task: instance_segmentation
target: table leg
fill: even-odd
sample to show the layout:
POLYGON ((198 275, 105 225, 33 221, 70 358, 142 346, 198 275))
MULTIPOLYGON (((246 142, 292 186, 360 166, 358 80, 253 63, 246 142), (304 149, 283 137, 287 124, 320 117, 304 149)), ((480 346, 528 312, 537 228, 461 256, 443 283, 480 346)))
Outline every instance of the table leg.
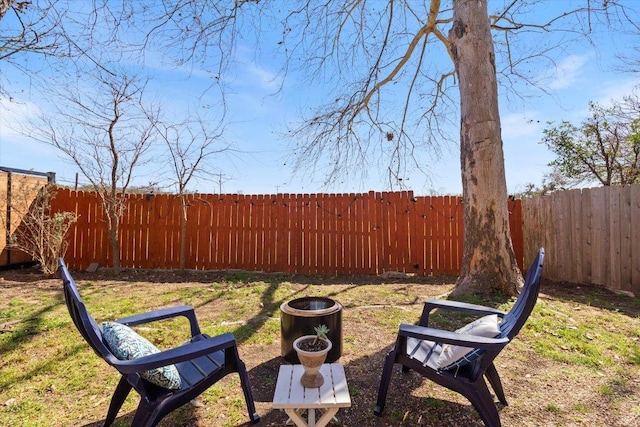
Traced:
POLYGON ((286 408, 285 411, 291 420, 294 422, 297 427, 307 427, 310 425, 301 417, 301 413, 304 412, 304 409, 300 409, 286 408))
POLYGON ((316 427, 325 427, 334 417, 337 413, 339 409, 340 408, 327 408, 321 417, 318 421, 316 425, 316 427))
POLYGON ((292 422, 298 427, 326 427, 330 421, 334 419, 339 409, 340 408, 325 408, 319 409, 321 416, 317 421, 315 409, 311 408, 307 409, 303 408, 292 409, 294 408, 287 408, 285 411, 289 417, 286 423, 287 426, 292 422), (305 411, 307 411, 307 421, 302 416, 305 411))
MULTIPOLYGON (((295 411, 298 415, 302 416, 303 413, 304 415, 305 409, 301 408, 300 408, 296 408, 295 411)), ((290 416, 285 423, 285 425, 295 425, 294 421, 293 421, 290 416)), ((284 409, 285 413, 287 413, 286 409, 285 411, 284 409)))

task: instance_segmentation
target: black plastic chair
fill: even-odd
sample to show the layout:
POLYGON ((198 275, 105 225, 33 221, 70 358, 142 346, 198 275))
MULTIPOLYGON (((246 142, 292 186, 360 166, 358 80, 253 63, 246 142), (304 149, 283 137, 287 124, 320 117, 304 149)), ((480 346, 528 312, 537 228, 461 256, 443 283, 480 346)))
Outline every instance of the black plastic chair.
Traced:
POLYGON ((122 375, 111 400, 104 426, 108 427, 113 423, 121 407, 133 387, 139 394, 140 400, 131 425, 137 427, 147 427, 156 426, 164 416, 195 398, 226 375, 235 372, 239 374, 241 384, 250 419, 254 424, 261 420, 256 412, 248 375, 244 364, 240 359, 233 334, 227 333, 215 337, 211 337, 201 333, 193 307, 181 306, 162 309, 117 320, 118 323, 133 326, 159 320, 182 316, 188 318, 192 336, 190 342, 178 347, 133 360, 118 360, 103 340, 101 329, 88 312, 80 296, 75 282, 61 258, 59 263, 63 284, 66 303, 71 317, 79 332, 95 352, 122 375), (174 364, 179 372, 181 383, 180 389, 171 390, 152 384, 141 377, 139 372, 174 364))
POLYGON ((496 357, 519 332, 535 306, 539 291, 545 249, 541 248, 527 272, 525 278, 525 283, 514 305, 508 313, 489 307, 446 300, 430 300, 426 302, 418 325, 401 324, 394 348, 386 356, 374 414, 382 416, 393 369, 395 362, 401 364, 403 373, 413 370, 436 383, 461 394, 471 402, 486 426, 493 427, 501 426, 498 410, 485 379, 486 378, 493 389, 498 399, 505 406, 507 402, 500 378, 493 362, 496 357), (434 309, 452 310, 480 315, 497 314, 502 320, 499 326, 500 332, 497 337, 487 338, 469 334, 463 334, 428 327, 430 314, 434 309), (440 352, 436 349, 443 344, 451 344, 475 349, 473 356, 454 368, 444 369, 438 367, 437 362, 440 352))

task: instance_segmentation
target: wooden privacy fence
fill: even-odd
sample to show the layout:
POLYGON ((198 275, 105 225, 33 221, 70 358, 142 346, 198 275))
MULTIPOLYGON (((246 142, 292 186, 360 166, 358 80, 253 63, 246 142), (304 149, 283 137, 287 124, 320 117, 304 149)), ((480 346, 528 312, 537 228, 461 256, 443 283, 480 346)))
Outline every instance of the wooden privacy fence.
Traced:
POLYGON ((539 246, 544 246, 546 251, 544 276, 554 280, 601 285, 614 290, 629 292, 640 296, 640 185, 620 187, 605 187, 557 192, 547 196, 522 200, 524 231, 524 254, 532 253, 539 246))
MULTIPOLYGON (((462 199, 458 197, 415 197, 412 192, 371 192, 362 194, 345 194, 211 195, 193 194, 187 196, 188 208, 186 255, 186 269, 237 269, 276 272, 292 272, 312 274, 378 274, 389 271, 399 271, 421 275, 440 274, 458 274, 461 262, 463 237, 462 214, 462 199)), ((129 195, 127 209, 120 226, 121 266, 134 268, 179 268, 181 199, 174 195, 129 195)), ((96 194, 60 189, 53 202, 53 211, 74 211, 79 218, 69 237, 71 242, 66 258, 73 268, 83 269, 93 262, 111 266, 111 252, 100 202, 96 194)), ((517 257, 522 268, 522 222, 520 200, 509 202, 512 236, 517 257)))
POLYGON ((55 182, 55 174, 51 172, 47 173, 41 172, 28 171, 0 166, 0 229, 4 232, 0 239, 0 267, 5 266, 31 262, 33 257, 21 251, 11 247, 10 243, 12 238, 39 192, 49 182, 55 182))

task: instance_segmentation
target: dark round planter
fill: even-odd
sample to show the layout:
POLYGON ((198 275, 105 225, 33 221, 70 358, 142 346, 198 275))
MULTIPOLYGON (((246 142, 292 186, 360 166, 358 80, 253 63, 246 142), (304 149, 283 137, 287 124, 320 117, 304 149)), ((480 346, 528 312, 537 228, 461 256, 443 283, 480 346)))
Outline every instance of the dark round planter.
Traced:
POLYGON ((332 348, 327 355, 326 362, 331 363, 339 359, 342 352, 342 305, 334 300, 324 297, 303 297, 286 302, 281 305, 281 354, 288 362, 296 364, 300 363, 292 342, 304 335, 315 335, 314 327, 324 324, 329 328, 328 338, 332 343, 332 348))

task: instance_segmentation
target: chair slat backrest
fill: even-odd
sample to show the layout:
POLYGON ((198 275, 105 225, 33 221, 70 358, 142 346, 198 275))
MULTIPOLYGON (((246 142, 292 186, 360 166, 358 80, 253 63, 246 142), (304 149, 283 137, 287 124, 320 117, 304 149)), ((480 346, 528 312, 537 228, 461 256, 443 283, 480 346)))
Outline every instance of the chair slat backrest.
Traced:
POLYGON ((87 310, 78 291, 76 283, 70 274, 63 260, 60 258, 59 263, 60 273, 62 277, 65 300, 69 313, 77 329, 94 351, 101 357, 108 361, 114 357, 103 341, 101 329, 87 310))
POLYGON ((526 322, 536 303, 540 288, 540 283, 545 253, 544 248, 540 248, 525 276, 525 283, 514 305, 509 312, 505 315, 500 327, 502 337, 508 337, 511 339, 517 335, 522 327, 526 322))

